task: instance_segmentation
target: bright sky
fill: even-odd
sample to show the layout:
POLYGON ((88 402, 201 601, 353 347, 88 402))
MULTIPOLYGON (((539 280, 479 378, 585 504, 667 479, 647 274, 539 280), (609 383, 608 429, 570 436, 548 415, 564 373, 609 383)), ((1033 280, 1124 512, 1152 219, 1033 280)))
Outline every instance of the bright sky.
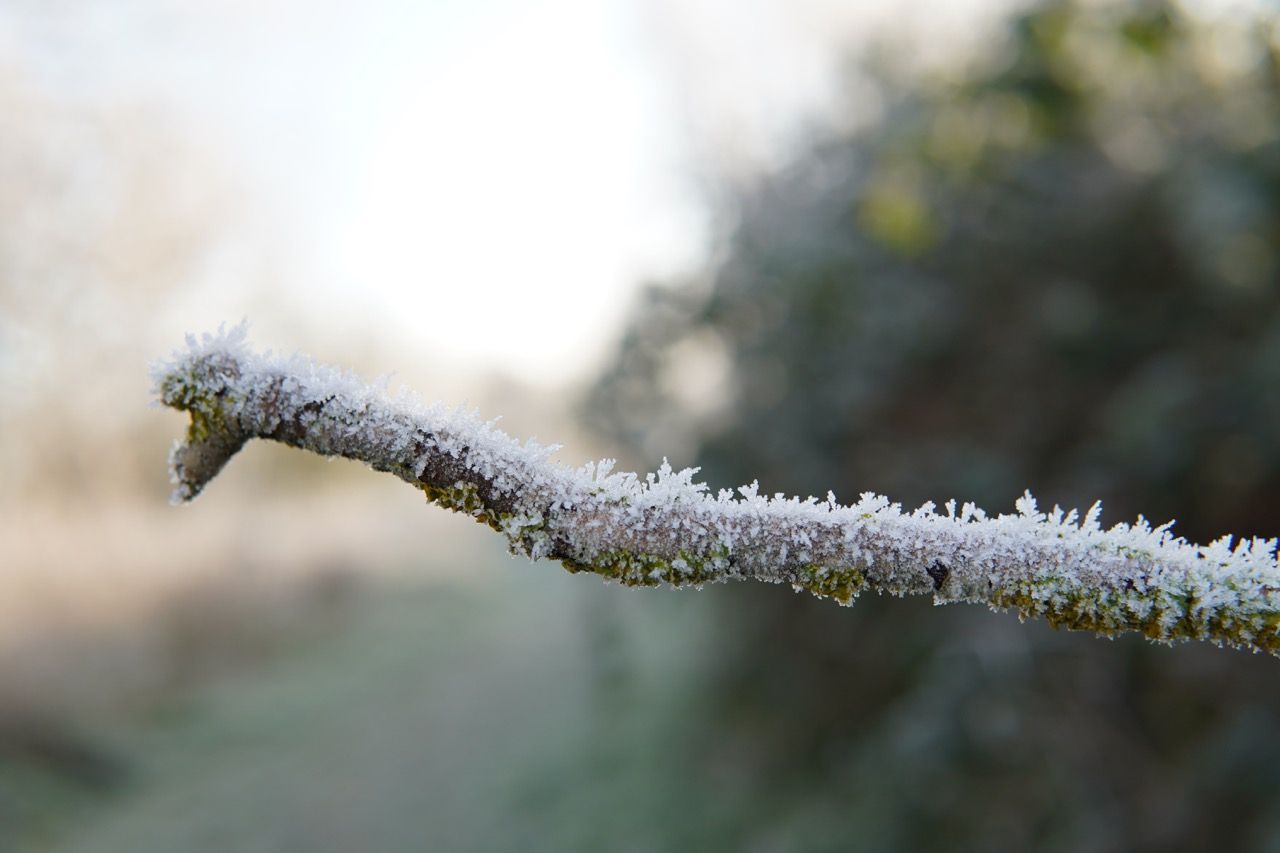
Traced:
POLYGON ((491 363, 538 382, 577 373, 595 359, 606 331, 615 329, 633 284, 646 275, 692 262, 704 238, 693 200, 679 182, 679 142, 657 80, 621 4, 582 0, 494 8, 484 25, 459 21, 456 46, 409 51, 387 64, 384 101, 362 152, 342 237, 330 262, 343 289, 358 281, 378 282, 378 302, 411 334, 459 359, 491 363))
MULTIPOLYGON (((498 371, 545 386, 589 377, 616 334, 638 283, 695 267, 705 249, 708 229, 694 174, 707 167, 731 170, 769 158, 809 113, 819 109, 836 85, 835 31, 856 34, 878 19, 925 20, 953 34, 993 0, 946 4, 817 0, 365 0, 230 0, 209 4, 161 0, 84 4, 60 0, 17 0, 0 11, 0 55, 16 55, 54 84, 94 97, 99 91, 162 105, 248 189, 246 204, 287 284, 271 301, 305 312, 310 328, 375 332, 442 366, 498 371)), ((253 312, 227 295, 207 325, 253 312)))

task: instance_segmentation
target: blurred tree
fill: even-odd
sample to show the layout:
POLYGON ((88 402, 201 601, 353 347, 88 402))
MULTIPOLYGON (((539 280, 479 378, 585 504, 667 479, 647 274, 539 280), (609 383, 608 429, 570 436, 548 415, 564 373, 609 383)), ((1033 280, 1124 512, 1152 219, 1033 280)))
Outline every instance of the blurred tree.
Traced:
POLYGON ((154 483, 150 446, 164 428, 141 415, 147 389, 136 380, 140 366, 160 344, 151 338, 151 321, 207 280, 210 266, 227 262, 225 247, 235 197, 229 180, 202 150, 173 129, 173 118, 152 107, 118 98, 94 97, 45 83, 19 65, 0 65, 0 398, 0 501, 30 502, 37 497, 97 499, 154 483), (93 377, 71 394, 65 392, 76 377, 93 377))
MULTIPOLYGON (((1207 22, 1168 2, 1092 3, 1053 0, 1018 14, 1000 48, 949 78, 926 78, 884 61, 873 63, 882 109, 857 115, 856 131, 828 131, 787 168, 731 191, 735 220, 707 277, 650 289, 588 406, 599 427, 648 461, 689 447, 713 487, 759 478, 764 492, 843 495, 874 489, 909 504, 954 497, 1001 509, 1029 485, 1045 505, 1081 506, 1102 497, 1110 522, 1144 513, 1201 542, 1228 530, 1271 537, 1280 532, 1280 55, 1275 24, 1261 19, 1207 22)), ((863 599, 849 612, 800 595, 790 602, 749 586, 716 591, 724 622, 692 760, 699 774, 731 762, 747 786, 732 848, 754 840, 771 849, 846 849, 852 837, 871 847, 1012 849, 1274 849, 1280 841, 1280 687, 1273 661, 1188 647, 1160 650, 1130 639, 1107 645, 967 608, 925 614, 917 602, 863 599)))
MULTIPOLYGON (((161 346, 157 318, 208 281, 211 266, 228 263, 225 249, 235 197, 225 170, 175 128, 174 118, 149 105, 48 80, 11 54, 0 59, 0 519, 0 602, 0 849, 15 850, 129 777, 130 762, 100 737, 99 724, 161 680, 161 657, 141 620, 134 635, 121 628, 150 596, 160 600, 192 568, 189 562, 158 581, 145 575, 146 552, 165 550, 155 538, 144 539, 137 514, 119 531, 109 523, 140 495, 163 499, 165 486, 153 450, 170 439, 170 427, 148 412, 144 364, 161 346), (83 567, 107 565, 129 537, 137 537, 131 557, 96 575, 83 567)), ((205 595, 201 602, 204 615, 228 610, 205 595)), ((238 641, 247 633, 239 626, 225 632, 238 641)), ((173 646, 196 645, 174 632, 173 646)), ((237 618, 250 611, 237 601, 237 618)))

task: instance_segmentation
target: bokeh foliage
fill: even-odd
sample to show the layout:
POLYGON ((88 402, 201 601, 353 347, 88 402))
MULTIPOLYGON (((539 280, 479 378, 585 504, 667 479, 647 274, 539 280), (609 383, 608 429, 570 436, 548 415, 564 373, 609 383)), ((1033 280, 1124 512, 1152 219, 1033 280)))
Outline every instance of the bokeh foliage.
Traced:
MULTIPOLYGON (((947 74, 922 73, 883 57, 858 67, 860 97, 785 168, 728 190, 733 222, 707 275, 653 286, 637 309, 615 360, 592 392, 589 409, 603 430, 645 463, 687 447, 713 487, 759 479, 762 491, 843 496, 874 489, 908 505, 954 497, 1003 511, 1028 486, 1044 506, 1104 503, 1104 521, 1131 520, 1139 511, 1193 539, 1280 533, 1280 39, 1270 19, 1205 20, 1169 2, 1091 3, 1054 0, 1017 13, 998 47, 947 74)), ((1275 661, 1215 650, 1068 636, 970 608, 930 611, 926 602, 863 599, 849 612, 807 598, 747 587, 717 591, 721 624, 704 693, 694 773, 731 762, 750 790, 737 841, 786 838, 785 849, 846 849, 851 838, 904 849, 940 845, 989 849, 1269 849, 1280 844, 1280 674, 1275 661)))

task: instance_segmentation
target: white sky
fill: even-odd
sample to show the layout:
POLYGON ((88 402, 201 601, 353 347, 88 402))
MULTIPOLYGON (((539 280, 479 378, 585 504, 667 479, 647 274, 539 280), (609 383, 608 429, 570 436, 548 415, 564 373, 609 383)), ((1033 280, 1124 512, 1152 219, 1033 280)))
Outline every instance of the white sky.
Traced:
MULTIPOLYGON (((502 372, 540 385, 558 385, 588 377, 616 334, 637 283, 697 266, 709 230, 693 176, 699 167, 734 169, 775 155, 805 116, 819 109, 835 87, 836 46, 887 19, 931 24, 951 40, 994 1, 837 3, 833 0, 416 0, 228 0, 204 5, 178 0, 127 0, 92 5, 64 0, 13 0, 0 8, 0 50, 67 91, 156 103, 240 178, 257 240, 267 243, 287 289, 271 299, 305 314, 308 326, 340 335, 370 330, 445 368, 502 372)), ((231 287, 209 305, 208 326, 254 312, 252 299, 231 287)))

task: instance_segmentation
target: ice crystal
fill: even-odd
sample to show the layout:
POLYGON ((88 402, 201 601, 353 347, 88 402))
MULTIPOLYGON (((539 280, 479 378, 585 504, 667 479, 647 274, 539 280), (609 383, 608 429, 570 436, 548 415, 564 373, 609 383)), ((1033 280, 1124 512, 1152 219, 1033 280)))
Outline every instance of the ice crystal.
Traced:
POLYGON ((676 470, 666 461, 652 474, 615 472, 612 458, 572 468, 551 459, 558 447, 516 441, 473 411, 424 403, 405 390, 395 394, 300 355, 282 356, 250 350, 244 325, 188 340, 187 347, 152 371, 161 402, 192 414, 187 440, 170 454, 176 501, 192 500, 247 439, 268 438, 318 453, 354 458, 408 481, 440 505, 474 516, 504 534, 514 552, 559 560, 572 571, 589 571, 632 585, 685 585, 743 578, 785 583, 849 604, 864 588, 895 595, 932 594, 937 603, 978 602, 1101 634, 1140 631, 1153 640, 1201 639, 1270 652, 1280 650, 1280 580, 1275 539, 1221 539, 1201 547, 1176 536, 1168 523, 1154 528, 1144 519, 1103 529, 1097 503, 1081 519, 1076 510, 1041 512, 1029 491, 1015 501, 1013 514, 990 516, 972 503, 949 500, 940 514, 931 502, 908 512, 885 497, 868 492, 844 506, 829 492, 825 499, 760 495, 758 482, 712 493, 691 468, 676 470))

